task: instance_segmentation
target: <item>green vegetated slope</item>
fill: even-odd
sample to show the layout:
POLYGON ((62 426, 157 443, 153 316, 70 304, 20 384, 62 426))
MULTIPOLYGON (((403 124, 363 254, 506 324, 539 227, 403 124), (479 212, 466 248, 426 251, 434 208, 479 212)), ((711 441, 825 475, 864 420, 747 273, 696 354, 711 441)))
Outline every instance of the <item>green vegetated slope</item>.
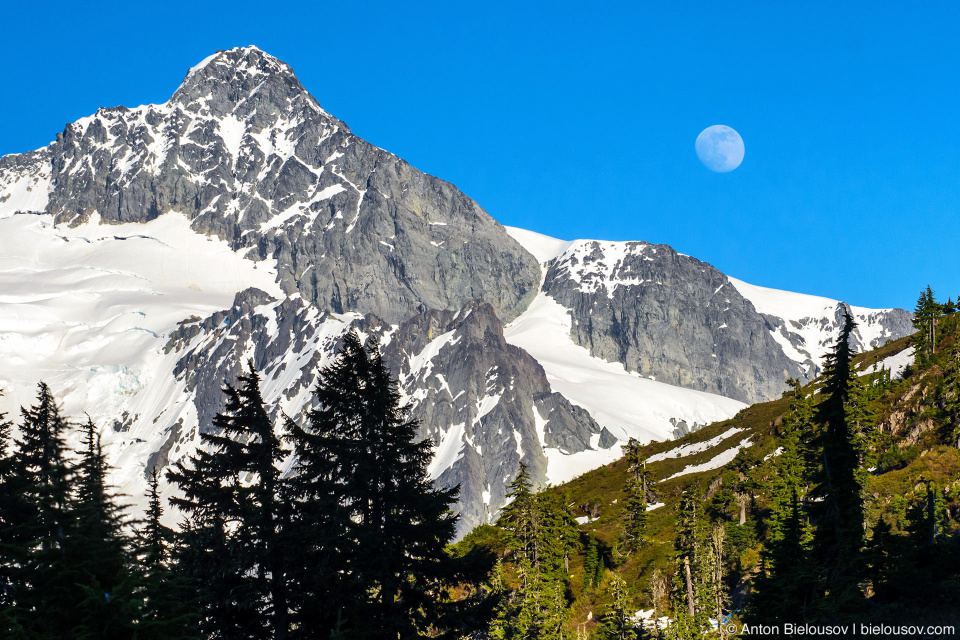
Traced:
MULTIPOLYGON (((571 554, 566 575, 567 630, 571 637, 612 637, 601 627, 614 614, 612 581, 623 578, 628 592, 626 607, 632 612, 656 608, 657 616, 674 616, 686 603, 678 532, 682 496, 691 496, 705 541, 711 529, 722 529, 717 609, 734 620, 751 619, 750 607, 764 576, 776 575, 772 526, 776 529, 777 476, 782 473, 779 453, 799 396, 807 398, 807 411, 816 413, 822 379, 775 400, 752 405, 730 419, 710 425, 678 440, 652 443, 641 448, 649 483, 646 500, 663 504, 648 511, 643 543, 632 547, 623 539, 628 516, 630 465, 626 457, 542 493, 554 504, 564 504, 571 515, 589 520, 578 525, 581 538, 571 554), (716 468, 684 473, 725 453, 732 461, 716 468), (594 543, 603 561, 598 575, 592 555, 594 543)), ((950 313, 931 318, 937 329, 933 339, 924 331, 852 358, 851 365, 857 374, 910 347, 917 348, 916 363, 908 367, 901 380, 892 380, 887 370, 855 377, 848 415, 858 448, 865 524, 853 603, 839 603, 839 588, 815 574, 831 571, 817 564, 814 537, 818 499, 807 494, 818 483, 803 479, 798 502, 812 515, 800 515, 806 529, 804 544, 811 569, 809 596, 804 596, 802 611, 793 613, 795 622, 860 620, 868 609, 873 620, 943 622, 957 617, 943 599, 960 595, 955 563, 939 561, 960 549, 960 464, 958 414, 960 407, 960 314, 950 313)), ((476 530, 460 544, 487 546, 504 560, 506 581, 505 598, 515 602, 522 590, 523 577, 513 567, 517 553, 510 531, 487 525, 476 530)), ((799 439, 801 457, 812 458, 807 467, 816 467, 818 434, 825 429, 813 421, 799 439)), ((710 612, 698 590, 696 608, 702 624, 710 612)))

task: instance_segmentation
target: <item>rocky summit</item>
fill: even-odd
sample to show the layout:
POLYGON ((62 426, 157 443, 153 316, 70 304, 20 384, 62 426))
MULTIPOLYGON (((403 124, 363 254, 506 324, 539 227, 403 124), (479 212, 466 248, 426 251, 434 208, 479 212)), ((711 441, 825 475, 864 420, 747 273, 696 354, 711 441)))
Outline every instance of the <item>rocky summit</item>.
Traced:
POLYGON ((319 368, 329 363, 344 332, 357 329, 365 340, 377 339, 422 435, 436 443, 429 475, 441 485, 461 485, 460 533, 495 518, 522 461, 539 485, 558 482, 619 457, 621 444, 630 437, 664 439, 736 413, 745 403, 780 396, 788 377, 813 378, 844 309, 851 309, 859 320, 858 344, 865 348, 911 333, 910 314, 902 310, 865 310, 837 301, 765 289, 731 279, 706 263, 647 242, 560 241, 503 226, 453 185, 418 171, 400 158, 357 137, 304 89, 289 66, 253 46, 218 52, 190 70, 168 103, 107 109, 68 125, 48 147, 0 159, 0 355, 15 366, 0 372, 6 410, 28 401, 37 381, 46 380, 75 417, 87 411, 100 427, 122 492, 142 496, 146 474, 191 452, 224 404, 220 386, 233 381, 248 360, 262 372, 264 395, 279 426, 283 414, 303 421, 319 368))

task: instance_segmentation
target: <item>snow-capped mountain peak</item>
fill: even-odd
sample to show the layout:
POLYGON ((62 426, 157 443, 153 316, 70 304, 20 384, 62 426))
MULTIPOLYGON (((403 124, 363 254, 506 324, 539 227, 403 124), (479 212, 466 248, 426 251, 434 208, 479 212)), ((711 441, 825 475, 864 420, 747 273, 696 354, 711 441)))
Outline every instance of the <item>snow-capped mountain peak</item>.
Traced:
MULTIPOLYGON (((461 484, 461 531, 494 517, 522 460, 539 483, 560 481, 619 456, 619 443, 631 437, 668 437, 733 414, 748 402, 780 395, 786 378, 804 375, 801 361, 778 342, 778 325, 794 321, 767 313, 714 267, 665 246, 643 242, 565 241, 518 229, 504 229, 464 193, 355 136, 308 93, 288 65, 252 46, 217 52, 191 69, 165 104, 108 108, 68 125, 49 147, 0 159, 0 357, 14 365, 0 372, 4 410, 29 401, 39 377, 45 378, 73 416, 87 410, 105 433, 117 485, 133 499, 141 495, 147 472, 189 454, 223 402, 220 386, 235 381, 241 365, 251 358, 263 375, 263 390, 271 411, 303 416, 319 368, 331 360, 340 336, 351 328, 379 338, 423 436, 436 442, 430 474, 439 484, 461 484)), ((883 336, 896 337, 903 327, 893 325, 883 336)))

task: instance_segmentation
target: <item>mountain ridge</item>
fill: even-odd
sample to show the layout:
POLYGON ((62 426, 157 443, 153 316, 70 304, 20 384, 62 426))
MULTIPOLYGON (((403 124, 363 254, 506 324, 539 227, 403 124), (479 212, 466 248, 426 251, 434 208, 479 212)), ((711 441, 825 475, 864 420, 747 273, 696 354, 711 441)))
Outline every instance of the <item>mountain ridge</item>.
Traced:
POLYGON ((505 501, 505 490, 522 460, 531 467, 536 484, 555 482, 620 455, 617 444, 632 436, 666 438, 736 412, 744 400, 778 394, 786 377, 803 373, 771 335, 770 322, 734 290, 737 323, 726 322, 707 297, 727 277, 705 263, 639 241, 621 256, 606 255, 611 243, 581 241, 566 245, 567 262, 542 261, 465 194, 353 135, 304 89, 289 66, 253 47, 219 52, 191 70, 167 104, 102 110, 67 126, 54 143, 42 150, 0 158, 0 237, 6 237, 0 275, 9 294, 0 300, 0 351, 19 367, 0 381, 11 393, 5 402, 28 404, 30 390, 40 377, 50 380, 71 413, 89 411, 106 435, 119 486, 130 496, 140 496, 148 466, 173 462, 196 446, 199 432, 222 406, 219 386, 234 381, 241 363, 252 357, 264 373, 264 396, 274 414, 303 415, 317 369, 329 362, 342 333, 352 328, 378 337, 422 427, 421 435, 437 442, 435 479, 463 487, 461 531, 489 519, 505 501), (721 349, 674 336, 678 316, 691 336, 722 336, 721 349), (605 376, 618 397, 602 397, 584 376, 605 376), (432 345, 434 331, 451 332, 456 344, 432 345), (669 292, 645 283, 672 282, 669 292))

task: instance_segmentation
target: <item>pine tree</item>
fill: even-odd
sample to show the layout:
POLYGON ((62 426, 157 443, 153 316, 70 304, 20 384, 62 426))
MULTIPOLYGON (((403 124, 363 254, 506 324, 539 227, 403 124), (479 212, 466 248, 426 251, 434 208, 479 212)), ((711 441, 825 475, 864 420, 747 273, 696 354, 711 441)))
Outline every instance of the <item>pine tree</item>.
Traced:
POLYGON ((512 534, 509 539, 512 549, 519 557, 528 561, 532 566, 539 563, 538 551, 539 523, 539 514, 535 495, 532 490, 532 482, 526 465, 522 461, 519 466, 518 474, 508 487, 506 497, 508 501, 507 505, 503 507, 497 524, 512 534))
POLYGON ((583 583, 584 589, 589 589, 597 586, 598 567, 603 563, 598 553, 597 540, 592 534, 588 534, 588 539, 584 562, 584 570, 583 583))
POLYGON ((295 443, 298 465, 294 494, 303 502, 319 501, 328 511, 315 513, 317 520, 301 522, 301 526, 316 527, 329 520, 335 536, 322 534, 314 555, 332 555, 345 592, 333 595, 330 614, 341 615, 352 637, 420 637, 435 623, 443 586, 451 576, 452 564, 444 549, 454 534, 457 518, 449 510, 460 488, 438 489, 432 486, 426 470, 432 455, 432 441, 417 441, 418 422, 406 419, 395 380, 389 373, 375 342, 365 349, 355 331, 346 336, 334 362, 320 372, 315 398, 319 408, 312 412, 306 429, 291 425, 290 439, 295 443))
POLYGON ((23 501, 22 488, 16 470, 12 434, 12 423, 6 419, 6 414, 0 413, 0 486, 3 490, 0 494, 0 632, 5 637, 16 638, 20 633, 14 609, 18 589, 21 585, 21 578, 26 577, 18 571, 19 565, 24 559, 25 547, 17 544, 18 538, 15 532, 28 516, 30 506, 23 501))
POLYGON ((703 604, 712 602, 714 596, 703 579, 709 575, 705 537, 704 517, 696 494, 698 487, 695 485, 684 490, 678 508, 676 528, 677 529, 673 599, 674 621, 670 629, 671 637, 684 640, 701 637, 708 627, 708 613, 703 604))
POLYGON ((647 512, 647 483, 646 462, 641 453, 641 444, 632 437, 624 448, 628 467, 628 472, 626 486, 627 499, 626 503, 624 529, 621 547, 627 554, 644 545, 648 517, 647 512))
POLYGON ((123 510, 109 493, 106 481, 108 467, 95 426, 89 418, 83 428, 83 448, 74 476, 76 495, 71 504, 72 526, 65 538, 65 566, 75 585, 83 592, 72 616, 75 636, 79 638, 125 639, 133 636, 138 607, 134 597, 134 577, 130 571, 131 561, 123 531, 123 510))
POLYGON ((12 463, 13 485, 19 492, 19 521, 10 528, 9 556, 13 562, 14 601, 11 626, 33 637, 59 637, 70 633, 75 619, 71 607, 82 595, 68 571, 66 537, 70 529, 70 487, 71 475, 65 440, 68 424, 61 416, 48 386, 40 382, 36 405, 21 411, 20 437, 17 441, 12 463))
POLYGON ((280 463, 285 456, 265 410, 259 387, 259 376, 250 362, 250 372, 240 376, 241 388, 225 387, 226 409, 212 420, 217 433, 200 433, 204 448, 197 451, 186 464, 179 462, 167 475, 184 494, 171 501, 190 517, 181 527, 177 562, 199 587, 202 602, 201 629, 212 638, 285 638, 289 635, 288 605, 286 601, 286 574, 282 565, 284 555, 293 552, 281 542, 284 509, 280 503, 280 463))
POLYGON ((637 636, 636 628, 631 615, 630 597, 625 583, 619 573, 614 572, 610 583, 608 596, 610 603, 607 610, 601 618, 598 628, 598 637, 602 640, 635 640, 637 636))
POLYGON ((932 289, 928 285, 925 290, 921 292, 914 313, 913 325, 917 330, 914 339, 914 344, 916 352, 915 359, 918 365, 925 363, 933 354, 937 344, 937 325, 942 312, 942 305, 936 302, 932 289))
POLYGON ((155 467, 148 481, 148 505, 143 522, 136 535, 136 555, 140 568, 140 585, 137 595, 139 602, 139 611, 137 633, 137 640, 164 640, 170 638, 188 640, 200 637, 196 630, 198 612, 189 582, 175 572, 171 565, 171 547, 175 539, 175 533, 161 522, 163 511, 159 490, 159 476, 155 467))
POLYGON ((838 619, 852 617, 863 603, 863 597, 859 587, 864 571, 861 555, 864 539, 863 472, 861 468, 862 452, 859 447, 860 439, 847 418, 854 374, 851 366, 852 354, 849 344, 849 337, 856 325, 846 310, 844 323, 834 349, 826 358, 821 400, 816 410, 816 420, 821 429, 817 441, 820 457, 816 468, 815 483, 811 493, 818 501, 814 503, 817 517, 814 550, 822 569, 821 610, 826 619, 838 619))

